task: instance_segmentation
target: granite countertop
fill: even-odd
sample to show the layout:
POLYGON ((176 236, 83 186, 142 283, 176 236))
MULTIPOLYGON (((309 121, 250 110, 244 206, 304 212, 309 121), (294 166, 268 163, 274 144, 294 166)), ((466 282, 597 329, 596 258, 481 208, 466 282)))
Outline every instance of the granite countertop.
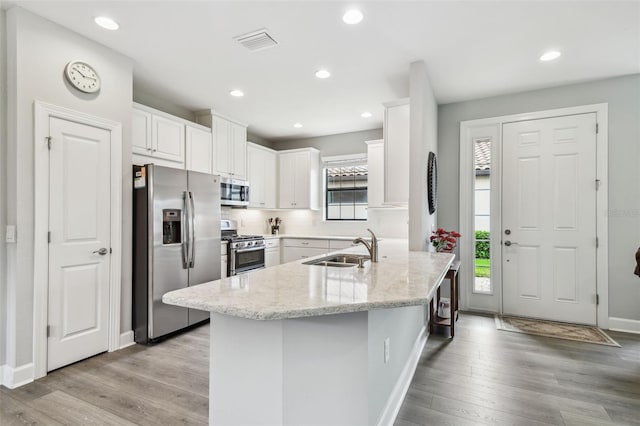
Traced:
MULTIPOLYGON (((164 303, 256 320, 275 320, 365 311, 374 309, 421 305, 426 303, 432 298, 437 285, 442 280, 454 258, 452 254, 409 251, 407 240, 387 239, 379 243, 379 263, 367 261, 362 269, 355 267, 341 268, 302 264, 309 259, 292 262, 167 293, 162 298, 164 303)), ((360 246, 338 251, 367 254, 365 247, 360 246)))
MULTIPOLYGON (((298 234, 294 235, 281 234, 277 235, 269 234, 263 234, 262 236, 266 239, 307 239, 330 240, 352 241, 359 236, 325 236, 311 235, 307 236, 298 234)), ((367 240, 371 240, 369 234, 361 237, 367 240)))

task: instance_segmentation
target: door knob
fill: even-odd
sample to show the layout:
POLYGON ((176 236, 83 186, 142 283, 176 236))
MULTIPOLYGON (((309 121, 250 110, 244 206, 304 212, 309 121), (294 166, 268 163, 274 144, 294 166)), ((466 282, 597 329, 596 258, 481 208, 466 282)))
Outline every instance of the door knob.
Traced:
POLYGON ((511 234, 511 230, 509 229, 507 229, 504 231, 506 235, 510 235, 511 234))
POLYGON ((108 253, 108 249, 106 248, 99 248, 101 249, 92 252, 92 254, 96 254, 103 255, 103 256, 107 254, 108 253))
POLYGON ((519 244, 518 243, 509 241, 510 240, 508 240, 504 242, 504 245, 508 247, 515 244, 519 244))

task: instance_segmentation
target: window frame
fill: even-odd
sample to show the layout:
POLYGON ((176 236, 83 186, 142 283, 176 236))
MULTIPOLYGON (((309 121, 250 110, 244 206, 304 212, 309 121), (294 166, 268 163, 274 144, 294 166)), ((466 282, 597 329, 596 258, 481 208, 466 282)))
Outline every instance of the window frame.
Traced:
MULTIPOLYGON (((329 222, 364 222, 368 221, 368 206, 369 184, 368 162, 364 162, 361 166, 364 165, 367 169, 367 186, 360 188, 354 187, 350 189, 344 189, 347 191, 366 190, 367 202, 365 203, 366 217, 361 219, 357 218, 350 218, 346 219, 340 218, 329 218, 329 192, 339 192, 343 190, 337 189, 330 190, 328 183, 329 178, 328 174, 330 168, 338 168, 359 167, 355 165, 341 165, 337 164, 331 165, 331 162, 323 164, 323 184, 324 206, 324 220, 329 222)), ((353 202, 354 210, 356 205, 354 196, 354 204, 353 202)), ((342 206, 342 202, 338 205, 342 206)), ((355 216, 355 210, 353 215, 355 216)))

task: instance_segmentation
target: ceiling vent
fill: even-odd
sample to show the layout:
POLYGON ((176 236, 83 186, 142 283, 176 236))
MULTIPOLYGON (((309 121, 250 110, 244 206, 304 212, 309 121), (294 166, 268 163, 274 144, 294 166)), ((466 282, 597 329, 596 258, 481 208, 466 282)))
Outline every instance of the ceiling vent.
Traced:
POLYGON ((234 37, 235 40, 245 47, 251 51, 258 51, 267 49, 275 46, 279 43, 268 33, 267 29, 263 29, 252 31, 252 32, 234 37))

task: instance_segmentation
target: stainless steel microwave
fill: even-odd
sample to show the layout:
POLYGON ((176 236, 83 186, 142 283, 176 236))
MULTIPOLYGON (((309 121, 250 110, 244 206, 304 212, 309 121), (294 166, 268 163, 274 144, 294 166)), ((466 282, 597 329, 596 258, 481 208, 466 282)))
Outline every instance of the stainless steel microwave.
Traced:
POLYGON ((220 190, 221 198, 221 205, 228 206, 245 207, 249 205, 249 182, 244 180, 235 179, 220 177, 221 192, 220 190))

